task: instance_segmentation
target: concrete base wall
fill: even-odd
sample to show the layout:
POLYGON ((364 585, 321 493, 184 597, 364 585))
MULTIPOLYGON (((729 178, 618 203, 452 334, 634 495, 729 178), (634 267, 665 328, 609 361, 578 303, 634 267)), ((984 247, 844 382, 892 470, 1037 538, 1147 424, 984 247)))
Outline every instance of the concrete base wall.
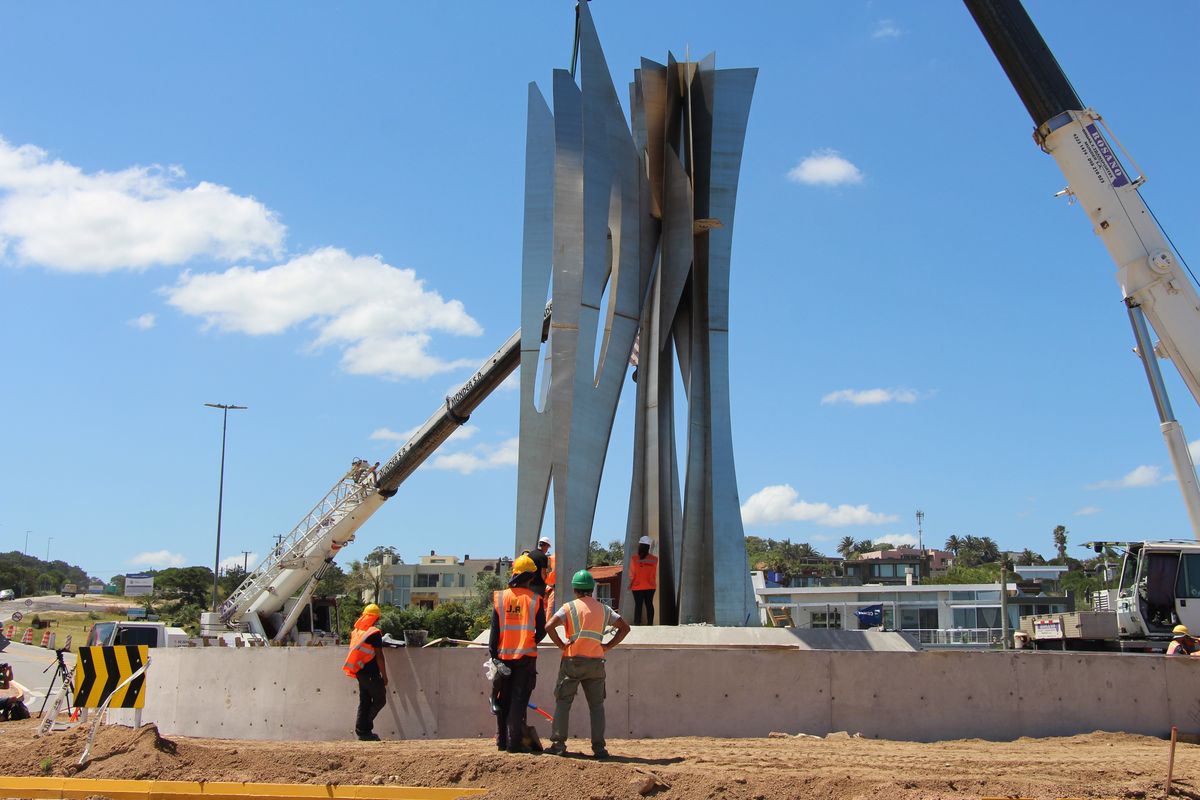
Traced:
MULTIPOLYGON (((774 731, 823 735, 835 731, 861 732, 864 736, 917 741, 971 738, 996 740, 1074 734, 1101 730, 1166 735, 1173 724, 1185 731, 1200 731, 1200 660, 1155 656, 1030 652, 839 652, 772 650, 617 650, 609 654, 606 711, 609 738, 687 736, 758 737, 774 731)), ((148 676, 145 722, 155 722, 164 734, 251 739, 328 740, 351 739, 358 684, 342 674, 343 648, 156 649, 148 676)), ((487 652, 481 649, 388 649, 389 703, 376 720, 376 732, 386 739, 491 737, 496 730, 482 668, 487 652)), ((558 657, 555 648, 542 648, 533 702, 553 714, 558 657)), ((586 703, 580 692, 571 715, 571 736, 588 737, 586 703)), ((546 737, 550 724, 531 711, 530 720, 546 737)))

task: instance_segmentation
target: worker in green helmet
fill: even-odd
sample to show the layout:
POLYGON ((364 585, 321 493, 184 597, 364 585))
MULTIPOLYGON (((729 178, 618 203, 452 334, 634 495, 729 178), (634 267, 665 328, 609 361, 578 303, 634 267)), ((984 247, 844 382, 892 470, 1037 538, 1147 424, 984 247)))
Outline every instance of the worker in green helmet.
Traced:
POLYGON ((575 573, 571 581, 575 599, 562 606, 547 625, 546 631, 549 637, 562 652, 558 677, 555 687, 556 704, 551 736, 552 746, 545 751, 550 754, 566 755, 570 708, 581 685, 589 707, 591 728, 591 744, 594 757, 601 759, 609 757, 604 736, 605 723, 604 704, 605 694, 605 654, 623 640, 630 630, 629 625, 614 611, 591 596, 596 583, 590 572, 585 569, 575 573), (612 639, 605 643, 602 636, 610 626, 617 630, 612 639))

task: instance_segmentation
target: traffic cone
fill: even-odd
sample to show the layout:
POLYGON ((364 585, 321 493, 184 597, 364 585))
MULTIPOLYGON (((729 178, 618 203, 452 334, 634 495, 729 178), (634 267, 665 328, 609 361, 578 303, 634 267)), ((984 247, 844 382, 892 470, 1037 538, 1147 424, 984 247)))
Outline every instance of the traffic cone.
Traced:
POLYGON ((21 640, 22 644, 32 645, 33 639, 33 628, 26 628, 23 635, 21 640))
POLYGON ((5 638, 11 639, 14 633, 15 625, 10 623, 4 627, 4 634, 5 638))
POLYGON ((43 633, 40 646, 44 648, 48 647, 51 640, 51 633, 48 629, 43 633))

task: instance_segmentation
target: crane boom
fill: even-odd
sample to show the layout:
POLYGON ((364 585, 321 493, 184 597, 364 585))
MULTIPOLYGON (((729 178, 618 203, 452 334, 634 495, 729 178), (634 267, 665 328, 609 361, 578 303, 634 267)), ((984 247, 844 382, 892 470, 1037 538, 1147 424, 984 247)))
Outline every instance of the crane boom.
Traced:
POLYGON ((1109 141, 1101 115, 1084 105, 1019 0, 963 0, 1033 120, 1037 145, 1053 157, 1068 180, 1067 193, 1078 200, 1117 266, 1116 277, 1122 291, 1159 416, 1160 422, 1196 538, 1200 538, 1200 487, 1183 432, 1173 415, 1155 358, 1170 358, 1196 402, 1200 404, 1200 298, 1171 244, 1138 191, 1146 178, 1129 174, 1109 141), (1144 326, 1147 319, 1160 341, 1153 345, 1144 326))
MULTIPOLYGON (((374 475, 365 476, 359 467, 346 472, 290 533, 282 538, 254 572, 223 603, 218 613, 220 625, 236 629, 244 626, 261 637, 279 642, 288 637, 299 615, 299 606, 306 602, 327 565, 331 563, 343 547, 352 542, 358 529, 390 498, 396 494, 400 484, 422 464, 519 365, 521 334, 519 328, 409 439, 374 475), (299 593, 301 600, 285 618, 277 619, 288 600, 299 593)), ((541 340, 548 335, 551 304, 546 305, 541 340)), ((212 631, 218 620, 202 620, 202 627, 212 631)))

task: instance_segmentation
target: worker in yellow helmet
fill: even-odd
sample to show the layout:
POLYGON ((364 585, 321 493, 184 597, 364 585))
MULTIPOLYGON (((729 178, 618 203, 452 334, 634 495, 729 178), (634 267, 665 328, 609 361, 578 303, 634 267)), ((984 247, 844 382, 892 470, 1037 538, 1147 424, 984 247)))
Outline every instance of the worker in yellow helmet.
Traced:
POLYGON ((343 667, 344 674, 357 679, 359 688, 359 703, 355 726, 356 737, 363 741, 379 741, 380 737, 373 732, 373 720, 386 704, 388 679, 385 662, 381 650, 383 646, 382 633, 376 625, 381 613, 380 607, 374 603, 368 603, 351 631, 349 652, 343 667))
POLYGON ((1200 643, 1190 635, 1188 628, 1184 625, 1180 624, 1173 627, 1173 639, 1166 651, 1166 655, 1185 655, 1195 657, 1200 657, 1200 643))
POLYGON ((528 703, 536 682, 537 643, 545 636, 544 598, 530 586, 539 575, 539 568, 527 553, 513 560, 508 588, 494 592, 489 647, 490 657, 501 665, 496 683, 497 748, 512 753, 530 752, 530 747, 524 744, 528 703))

